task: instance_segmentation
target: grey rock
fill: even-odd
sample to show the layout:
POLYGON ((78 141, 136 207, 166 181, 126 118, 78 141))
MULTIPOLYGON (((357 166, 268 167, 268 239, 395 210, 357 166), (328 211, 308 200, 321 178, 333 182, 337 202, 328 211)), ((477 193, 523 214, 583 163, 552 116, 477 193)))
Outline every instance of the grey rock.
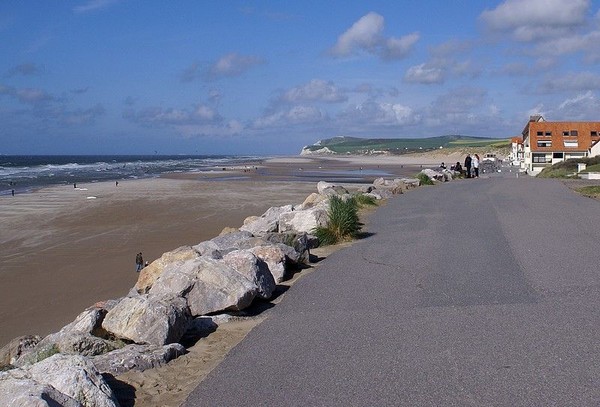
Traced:
POLYGON ((279 219, 279 231, 280 233, 292 231, 310 233, 318 226, 325 226, 328 220, 327 210, 320 207, 315 207, 308 209, 290 212, 282 214, 279 219))
POLYGON ((0 406, 31 407, 82 407, 83 404, 61 392, 47 384, 39 383, 31 379, 24 377, 14 377, 6 373, 0 373, 0 406))
POLYGON ((177 342, 163 346, 151 345, 141 345, 131 344, 115 351, 91 358, 92 362, 99 372, 104 374, 108 373, 114 376, 119 375, 131 370, 142 372, 146 370, 163 366, 172 360, 187 353, 185 347, 177 342))
POLYGON ((254 283, 231 267, 221 261, 205 258, 200 258, 195 261, 194 267, 196 268, 195 280, 189 291, 185 296, 187 300, 192 316, 197 316, 220 311, 228 310, 232 310, 236 311, 241 310, 249 306, 257 294, 258 288, 254 283))
MULTIPOLYGON (((0 373, 0 388, 4 390, 0 394, 9 393, 14 398, 18 397, 26 402, 32 402, 31 396, 42 398, 44 393, 50 397, 51 403, 46 400, 48 406, 57 406, 51 402, 59 403, 58 405, 100 407, 118 407, 119 404, 113 392, 104 379, 89 359, 81 356, 56 354, 36 364, 0 373), (55 389, 55 391, 48 390, 51 388, 55 389)), ((1 404, 3 405, 22 405, 24 404, 1 404)))
POLYGON ((102 325, 104 329, 119 338, 142 344, 164 345, 178 341, 187 329, 190 318, 189 310, 184 298, 163 296, 141 295, 137 297, 124 297, 106 316, 102 325))
POLYGON ((287 206, 273 207, 269 208, 262 216, 250 218, 247 222, 245 221, 243 226, 238 230, 248 232, 255 236, 260 236, 270 232, 276 232, 278 229, 279 221, 279 217, 282 213, 294 211, 293 205, 285 205, 287 206))
POLYGON ((27 335, 18 337, 12 340, 6 345, 0 349, 0 370, 8 367, 14 364, 16 360, 20 358, 24 354, 30 353, 42 339, 42 337, 35 335, 27 335))
POLYGON ((224 256, 222 261, 251 281, 257 286, 257 296, 263 299, 270 299, 276 287, 275 281, 266 263, 251 252, 247 250, 237 250, 231 252, 224 256))
POLYGON ((135 288, 138 293, 147 293, 154 283, 163 272, 167 266, 171 267, 175 264, 180 264, 186 261, 199 257, 200 253, 190 246, 183 246, 174 250, 163 253, 161 257, 142 269, 136 283, 135 288))
POLYGON ((271 244, 272 245, 258 246, 249 250, 266 263, 276 283, 279 283, 285 280, 288 276, 286 270, 286 256, 284 251, 279 246, 271 244))

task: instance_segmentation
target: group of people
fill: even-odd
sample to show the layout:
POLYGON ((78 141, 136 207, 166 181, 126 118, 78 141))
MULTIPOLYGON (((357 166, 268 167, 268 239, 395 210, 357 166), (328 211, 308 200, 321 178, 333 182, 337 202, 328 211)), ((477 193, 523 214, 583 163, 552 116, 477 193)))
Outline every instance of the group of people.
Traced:
MULTIPOLYGON (((480 158, 478 154, 474 154, 473 158, 469 153, 467 155, 464 162, 464 169, 460 162, 458 162, 450 168, 450 169, 465 175, 467 179, 468 178, 478 178, 479 176, 480 158)), ((443 161, 439 167, 444 169, 447 167, 443 161)))
POLYGON ((470 154, 467 154, 464 164, 465 170, 465 176, 468 178, 478 178, 479 176, 480 158, 478 154, 474 154, 472 158, 470 154))

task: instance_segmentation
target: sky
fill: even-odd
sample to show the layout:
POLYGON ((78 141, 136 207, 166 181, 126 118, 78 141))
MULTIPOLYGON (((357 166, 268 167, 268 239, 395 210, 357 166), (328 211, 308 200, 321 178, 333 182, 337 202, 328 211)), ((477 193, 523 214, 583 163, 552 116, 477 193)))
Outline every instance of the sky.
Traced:
POLYGON ((0 4, 0 154, 194 154, 293 155, 318 140, 342 135, 369 138, 413 138, 456 134, 504 139, 520 134, 530 115, 539 114, 552 121, 600 121, 600 0, 507 0, 287 1, 26 0, 3 0, 0 4))

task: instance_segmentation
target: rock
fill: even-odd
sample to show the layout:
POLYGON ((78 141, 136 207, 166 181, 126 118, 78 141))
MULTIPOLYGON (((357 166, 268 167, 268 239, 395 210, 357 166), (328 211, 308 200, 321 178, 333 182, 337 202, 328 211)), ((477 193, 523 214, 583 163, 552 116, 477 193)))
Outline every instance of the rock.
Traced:
POLYGON ((374 188, 375 190, 375 186, 371 185, 369 185, 359 186, 358 191, 360 193, 364 193, 362 194, 370 193, 374 188))
MULTIPOLYGON (((0 391, 0 401, 8 393, 14 398, 18 397, 26 402, 33 401, 30 397, 39 394, 39 398, 45 401, 47 406, 67 405, 97 407, 118 407, 119 403, 111 389, 90 360, 81 356, 56 354, 36 364, 22 368, 10 370, 0 374, 0 388, 5 391, 0 391), (44 400, 43 392, 49 395, 50 400, 44 400), (56 392, 48 391, 49 387, 54 388, 56 392), (73 399, 78 403, 73 403, 73 399)), ((3 404, 1 405, 23 405, 23 404, 3 404)), ((45 405, 41 403, 32 405, 45 405)))
POLYGON ((18 337, 12 340, 6 345, 0 349, 0 371, 14 364, 16 360, 24 354, 31 352, 40 341, 42 338, 36 335, 27 335, 18 337))
POLYGON ((323 202, 326 202, 328 199, 328 197, 320 194, 318 193, 311 193, 304 201, 298 209, 302 210, 303 209, 307 209, 312 208, 318 205, 323 202))
POLYGON ((238 245, 239 241, 249 238, 253 237, 253 234, 247 231, 239 230, 241 231, 231 233, 213 238, 214 239, 209 240, 214 243, 223 254, 233 250, 238 249, 238 245))
POLYGON ((258 246, 249 250, 267 264, 270 272, 277 284, 283 281, 287 278, 286 269, 286 256, 283 250, 279 247, 275 245, 269 245, 265 246, 258 246))
POLYGON ((250 280, 222 261, 202 256, 201 257, 167 269, 155 283, 149 292, 150 296, 166 297, 171 296, 181 296, 186 299, 193 316, 203 315, 209 313, 226 310, 240 310, 250 305, 258 291, 258 287, 250 280))
POLYGON ((348 194, 347 189, 341 186, 337 185, 324 181, 319 181, 317 185, 317 189, 319 194, 328 196, 335 195, 341 195, 348 194))
POLYGON ((219 236, 225 235, 231 233, 233 233, 239 231, 239 229, 238 228, 230 227, 224 227, 220 233, 219 232, 219 236))
POLYGON ((406 185, 407 189, 409 189, 416 188, 420 186, 420 180, 416 178, 404 178, 400 180, 406 185))
POLYGON ((109 353, 93 357, 91 360, 98 371, 104 374, 108 373, 114 376, 119 375, 131 370, 142 372, 146 370, 158 367, 163 366, 172 360, 187 353, 187 350, 180 343, 173 343, 164 346, 150 345, 141 345, 131 344, 109 353))
POLYGON ((375 189, 368 193, 364 195, 369 196, 375 198, 373 199, 379 200, 388 199, 392 197, 392 192, 387 189, 375 189))
POLYGON ((0 406, 31 407, 82 407, 82 404, 76 400, 62 393, 53 387, 47 384, 39 383, 31 379, 25 378, 16 378, 0 372, 0 406))
POLYGON ((184 298, 176 297, 141 295, 137 297, 125 297, 107 314, 102 324, 104 329, 117 337, 140 344, 152 344, 160 346, 178 341, 187 329, 190 318, 189 310, 184 298))
POLYGON ((183 246, 174 250, 164 253, 161 257, 142 269, 134 288, 136 289, 138 293, 147 293, 158 277, 164 270, 166 266, 176 262, 182 262, 199 257, 200 253, 190 246, 183 246))
POLYGON ((279 232, 281 233, 290 231, 310 233, 318 226, 325 226, 328 220, 327 210, 317 207, 318 208, 313 208, 285 213, 280 216, 279 221, 279 232))
POLYGON ((278 231, 279 217, 282 213, 290 212, 294 210, 293 205, 287 205, 285 206, 269 208, 262 216, 246 220, 241 228, 240 226, 240 231, 246 231, 255 236, 261 236, 266 233, 278 231))
POLYGON ((247 250, 237 250, 231 252, 224 256, 222 261, 251 281, 257 286, 257 296, 263 299, 270 299, 276 287, 275 281, 266 263, 251 252, 247 250))
POLYGON ((193 262, 196 269, 195 279, 189 291, 185 296, 187 300, 192 316, 197 316, 220 311, 230 310, 239 311, 249 306, 257 294, 258 290, 257 286, 251 281, 223 262, 202 257, 193 262))
POLYGON ((219 259, 222 258, 222 253, 221 253, 217 244, 209 240, 210 241, 204 241, 194 246, 193 245, 193 249, 197 251, 201 256, 208 257, 215 259, 219 259))
POLYGON ((442 172, 440 172, 430 169, 422 169, 420 173, 427 175, 431 180, 438 181, 442 181, 442 182, 446 181, 446 178, 442 172))

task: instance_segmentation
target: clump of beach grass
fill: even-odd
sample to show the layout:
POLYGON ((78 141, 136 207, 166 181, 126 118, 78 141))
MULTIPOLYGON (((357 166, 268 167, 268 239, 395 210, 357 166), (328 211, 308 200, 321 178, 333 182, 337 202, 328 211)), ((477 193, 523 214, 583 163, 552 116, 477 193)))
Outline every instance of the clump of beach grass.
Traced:
POLYGON ((577 188, 576 191, 585 196, 595 198, 600 197, 600 185, 596 185, 592 186, 588 186, 577 188))
POLYGON ((434 184, 430 177, 423 173, 420 173, 416 176, 418 180, 419 178, 420 184, 421 185, 434 185, 434 184))
POLYGON ((370 196, 360 193, 353 196, 353 197, 356 201, 356 202, 359 207, 370 206, 376 206, 377 204, 377 200, 372 196, 370 196))
POLYGON ((319 244, 324 246, 331 245, 344 241, 355 239, 363 226, 359 219, 358 212, 359 205, 355 196, 345 199, 338 196, 332 196, 329 201, 328 220, 325 226, 316 227, 312 232, 319 240, 319 244))

